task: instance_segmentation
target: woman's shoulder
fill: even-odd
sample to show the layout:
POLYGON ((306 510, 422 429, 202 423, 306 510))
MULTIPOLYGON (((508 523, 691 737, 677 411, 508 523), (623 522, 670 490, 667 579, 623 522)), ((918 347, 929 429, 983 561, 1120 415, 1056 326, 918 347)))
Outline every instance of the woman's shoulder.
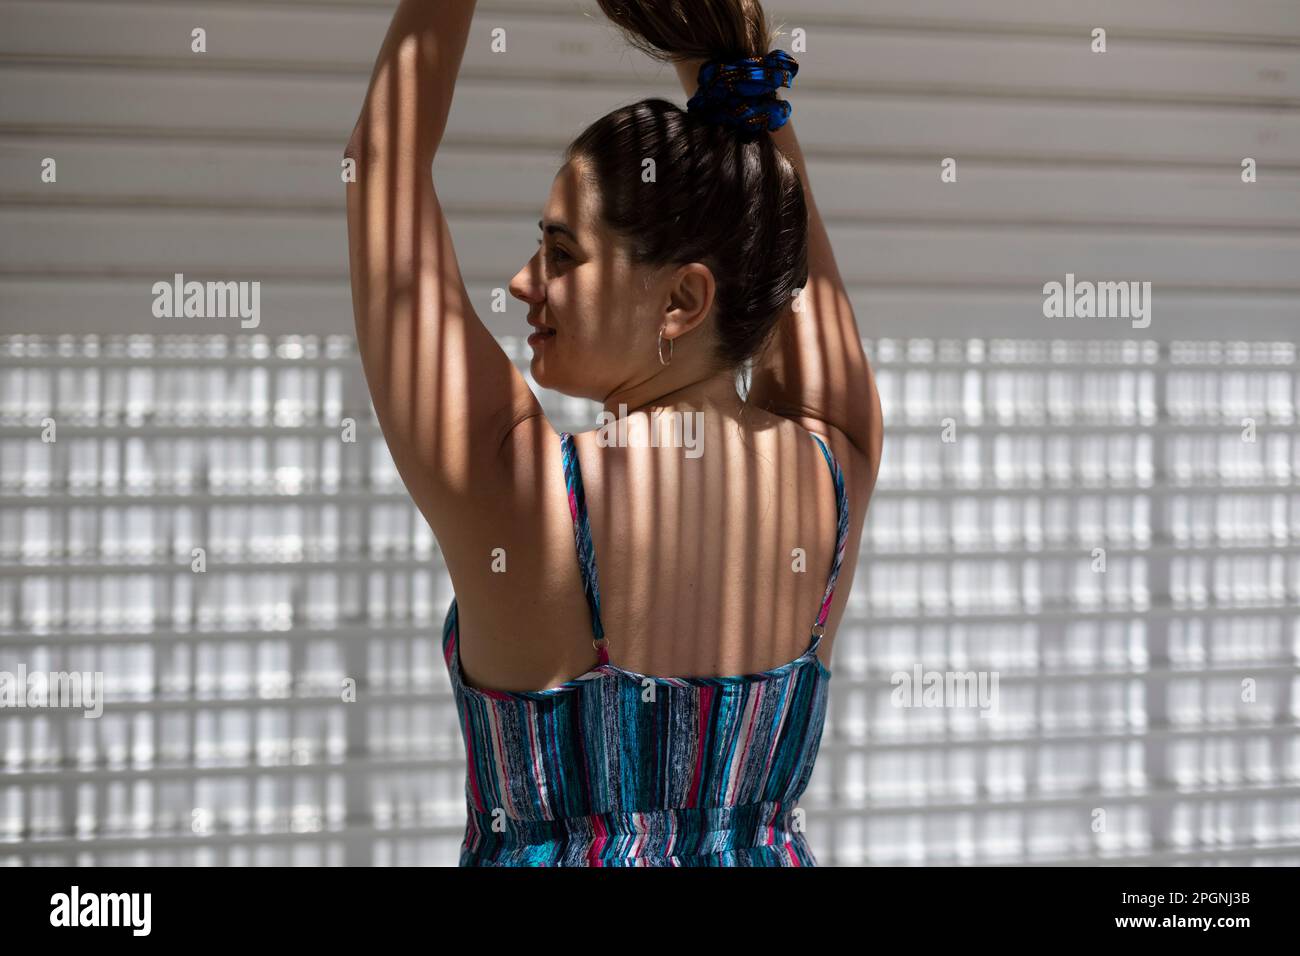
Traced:
POLYGON ((829 451, 834 461, 843 473, 845 484, 852 496, 861 495, 864 501, 874 489, 880 461, 879 451, 873 456, 856 445, 845 433, 835 426, 813 418, 802 416, 790 416, 783 419, 790 427, 807 436, 809 441, 816 439, 829 451))

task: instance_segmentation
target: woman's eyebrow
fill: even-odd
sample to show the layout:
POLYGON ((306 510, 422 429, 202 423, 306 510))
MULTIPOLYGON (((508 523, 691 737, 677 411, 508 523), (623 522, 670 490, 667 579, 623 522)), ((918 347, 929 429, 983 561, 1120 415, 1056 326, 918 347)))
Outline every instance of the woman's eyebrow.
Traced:
POLYGON ((577 236, 566 226, 562 223, 558 222, 552 222, 544 224, 543 220, 539 220, 538 225, 541 230, 547 234, 562 233, 571 238, 574 242, 578 242, 577 236))

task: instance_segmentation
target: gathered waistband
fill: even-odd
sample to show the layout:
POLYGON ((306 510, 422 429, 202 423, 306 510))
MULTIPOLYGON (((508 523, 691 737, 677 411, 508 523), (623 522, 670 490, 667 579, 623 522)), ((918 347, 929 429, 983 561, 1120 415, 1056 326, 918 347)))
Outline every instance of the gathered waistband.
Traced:
POLYGON ((653 865, 682 865, 673 860, 769 850, 801 857, 786 864, 754 863, 758 865, 811 865, 804 834, 802 811, 777 801, 733 806, 616 811, 548 820, 509 819, 503 812, 476 812, 471 806, 460 862, 464 865, 596 865, 638 865, 641 860, 657 862, 653 865))

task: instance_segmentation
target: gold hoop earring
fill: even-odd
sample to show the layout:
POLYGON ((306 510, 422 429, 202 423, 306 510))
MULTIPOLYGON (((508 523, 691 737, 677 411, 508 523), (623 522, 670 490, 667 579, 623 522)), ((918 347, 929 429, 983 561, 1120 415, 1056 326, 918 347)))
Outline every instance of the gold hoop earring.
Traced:
POLYGON ((662 328, 659 334, 657 349, 659 360, 663 366, 667 366, 671 363, 673 352, 673 340, 669 338, 669 357, 666 362, 662 354, 663 334, 662 328))

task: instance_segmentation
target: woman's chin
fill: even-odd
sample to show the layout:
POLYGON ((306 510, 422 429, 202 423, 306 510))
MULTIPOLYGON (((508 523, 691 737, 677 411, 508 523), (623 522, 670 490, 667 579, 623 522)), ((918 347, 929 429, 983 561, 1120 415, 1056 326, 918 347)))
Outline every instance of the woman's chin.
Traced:
POLYGON ((530 366, 530 375, 534 383, 540 388, 575 398, 586 397, 585 392, 578 384, 557 374, 554 369, 548 369, 546 361, 534 356, 530 366))
POLYGON ((540 387, 554 390, 557 386, 547 362, 540 354, 534 353, 530 363, 530 374, 535 383, 540 387))

